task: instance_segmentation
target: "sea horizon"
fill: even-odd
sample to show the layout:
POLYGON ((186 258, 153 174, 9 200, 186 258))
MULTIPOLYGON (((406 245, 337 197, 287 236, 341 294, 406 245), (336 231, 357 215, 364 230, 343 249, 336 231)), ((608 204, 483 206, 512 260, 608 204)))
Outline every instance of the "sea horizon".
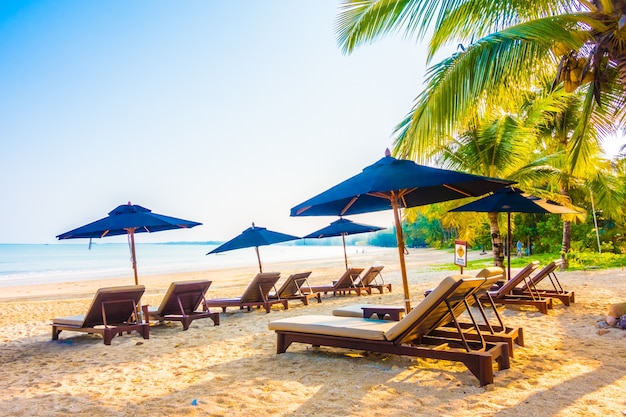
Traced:
MULTIPOLYGON (((0 288, 5 287, 81 281, 97 279, 118 278, 133 275, 129 245, 125 243, 109 242, 94 242, 90 245, 84 242, 73 242, 0 244, 0 288)), ((143 276, 253 266, 258 263, 254 248, 245 248, 216 254, 206 255, 223 242, 160 242, 156 243, 135 243, 138 274, 143 276)), ((285 242, 280 244, 258 247, 263 265, 286 260, 310 260, 336 257, 339 263, 343 262, 343 249, 338 245, 331 242, 306 244, 302 242, 285 242)), ((351 253, 375 247, 356 245, 347 245, 346 250, 351 253)))

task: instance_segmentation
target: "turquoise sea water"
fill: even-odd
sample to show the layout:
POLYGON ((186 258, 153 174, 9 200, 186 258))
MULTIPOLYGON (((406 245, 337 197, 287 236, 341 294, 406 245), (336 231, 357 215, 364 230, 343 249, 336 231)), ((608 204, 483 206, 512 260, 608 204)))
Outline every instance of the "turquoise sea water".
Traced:
MULTIPOLYGON (((132 267, 129 246, 123 243, 92 244, 90 249, 88 243, 82 244, 0 244, 0 287, 60 282, 67 282, 105 278, 132 277, 132 267)), ((138 271, 139 275, 151 275, 258 265, 254 248, 248 248, 217 254, 206 255, 216 245, 198 244, 189 244, 137 243, 136 247, 138 271)), ((339 264, 343 261, 343 248, 335 246, 315 246, 278 244, 259 248, 263 265, 288 260, 320 259, 337 256, 339 264)), ((352 252, 357 249, 353 247, 347 250, 352 252)))

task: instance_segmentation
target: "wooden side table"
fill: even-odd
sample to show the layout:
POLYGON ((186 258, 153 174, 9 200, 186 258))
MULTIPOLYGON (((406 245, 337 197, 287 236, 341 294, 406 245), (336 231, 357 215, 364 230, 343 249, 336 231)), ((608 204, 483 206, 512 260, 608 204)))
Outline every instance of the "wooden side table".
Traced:
POLYGON ((363 314, 363 318, 369 318, 373 315, 376 315, 379 319, 383 319, 387 315, 393 320, 398 321, 402 318, 405 313, 404 307, 373 305, 369 306, 362 306, 363 314))

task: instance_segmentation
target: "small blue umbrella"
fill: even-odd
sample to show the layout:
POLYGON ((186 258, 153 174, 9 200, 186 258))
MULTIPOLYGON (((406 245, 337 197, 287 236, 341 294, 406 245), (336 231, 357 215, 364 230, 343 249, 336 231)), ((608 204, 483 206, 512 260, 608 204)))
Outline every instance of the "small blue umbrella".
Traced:
POLYGON ((507 274, 509 280, 511 278, 510 263, 511 225, 511 213, 517 213, 572 214, 580 213, 574 209, 543 199, 525 193, 521 189, 513 187, 508 187, 495 191, 494 193, 469 203, 450 210, 450 212, 468 212, 507 213, 507 251, 508 257, 507 274))
POLYGON ((384 157, 358 174, 296 206, 291 209, 291 216, 302 216, 347 215, 393 209, 405 300, 407 312, 411 310, 409 297, 408 282, 404 257, 404 245, 399 210, 401 209, 485 194, 512 184, 511 181, 418 165, 414 161, 392 158, 388 149, 384 157))
POLYGON ((132 205, 129 201, 128 204, 119 206, 110 212, 107 217, 98 220, 67 232, 56 236, 60 240, 64 239, 85 238, 101 238, 107 236, 111 236, 127 234, 130 240, 131 258, 134 272, 135 286, 138 282, 134 236, 135 233, 154 232, 183 228, 189 228, 203 224, 201 223, 167 216, 154 213, 150 210, 138 205, 132 205))
POLYGON ((269 230, 263 227, 259 227, 252 223, 252 226, 243 231, 243 232, 234 238, 224 243, 218 247, 207 253, 207 255, 217 253, 238 249, 254 247, 257 255, 259 267, 259 271, 262 272, 262 265, 258 247, 288 241, 301 239, 299 237, 269 230))
POLYGON ((348 269, 348 265, 345 240, 345 236, 348 235, 372 232, 384 229, 383 227, 362 224, 351 221, 347 219, 341 218, 329 224, 330 225, 304 236, 303 238, 320 238, 341 236, 343 245, 346 270, 348 269))

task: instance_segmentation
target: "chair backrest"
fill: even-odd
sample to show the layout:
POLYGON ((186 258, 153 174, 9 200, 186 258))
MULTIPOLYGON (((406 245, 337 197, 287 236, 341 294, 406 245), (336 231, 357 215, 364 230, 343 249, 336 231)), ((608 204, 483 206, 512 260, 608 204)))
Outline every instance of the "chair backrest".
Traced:
POLYGON ((354 283, 358 282, 360 275, 364 270, 364 268, 350 268, 345 271, 335 283, 333 287, 335 289, 347 288, 354 287, 354 283))
POLYGON ((287 298, 295 296, 303 295, 301 289, 304 285, 306 289, 305 283, 312 272, 308 271, 309 272, 303 272, 291 274, 283 283, 277 293, 279 298, 287 298))
POLYGON ((489 267, 485 268, 480 271, 474 276, 479 277, 489 278, 495 276, 499 276, 500 278, 504 278, 504 272, 503 268, 493 266, 495 267, 489 267))
POLYGON ((378 266, 371 266, 361 277, 359 283, 359 285, 366 287, 370 285, 380 274, 384 267, 385 266, 382 265, 378 266))
POLYGON ((385 338, 396 343, 400 343, 418 338, 429 333, 433 329, 444 325, 452 320, 446 301, 452 310, 459 313, 463 311, 465 305, 464 301, 484 282, 485 278, 479 278, 469 275, 456 274, 458 275, 448 276, 399 322, 385 332, 385 338))
MULTIPOLYGON (((536 286, 540 281, 554 273, 554 271, 562 265, 563 260, 559 258, 559 259, 553 261, 535 274, 530 280, 533 286, 536 286)), ((523 283, 525 284, 521 287, 523 291, 528 291, 529 287, 527 283, 523 283)))
POLYGON ((132 315, 136 312, 136 308, 140 303, 141 298, 145 290, 143 285, 129 286, 107 287, 98 289, 85 316, 82 327, 92 327, 104 324, 103 313, 103 306, 105 312, 107 325, 112 325, 127 322, 132 315))
POLYGON ((266 273, 260 273, 255 276, 246 289, 240 299, 241 302, 263 302, 267 301, 270 291, 275 290, 275 286, 280 277, 280 272, 268 272, 266 273))
POLYGON ((207 280, 198 280, 194 281, 180 281, 171 283, 156 313, 161 316, 168 315, 188 315, 196 311, 204 299, 206 293, 212 282, 207 280))
POLYGON ((539 261, 533 261, 526 266, 517 274, 513 277, 507 281, 497 290, 493 296, 495 298, 511 293, 516 286, 525 281, 531 274, 534 271, 539 267, 539 261))

